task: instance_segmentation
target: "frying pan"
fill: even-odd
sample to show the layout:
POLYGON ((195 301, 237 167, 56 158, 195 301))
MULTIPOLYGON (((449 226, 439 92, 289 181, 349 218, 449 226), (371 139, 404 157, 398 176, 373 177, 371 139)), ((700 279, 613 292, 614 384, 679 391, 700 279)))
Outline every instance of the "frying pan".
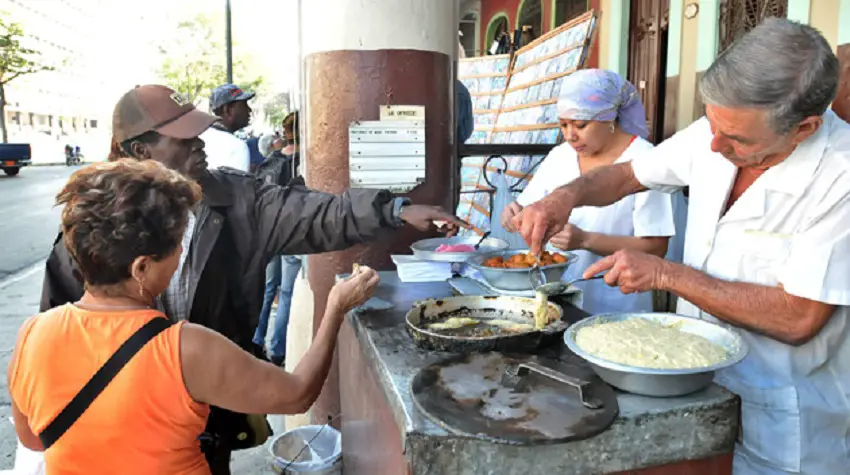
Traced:
POLYGON ((560 320, 564 311, 559 305, 549 302, 548 307, 549 324, 541 330, 511 331, 487 324, 488 320, 509 320, 517 323, 534 324, 534 314, 537 304, 535 299, 511 296, 458 296, 439 299, 428 299, 414 303, 413 308, 407 313, 406 320, 408 332, 416 344, 425 349, 458 353, 501 351, 520 353, 531 353, 545 346, 559 342, 560 337, 568 325, 560 320), (455 330, 432 330, 427 327, 430 323, 440 322, 452 317, 470 317, 482 323, 455 330))

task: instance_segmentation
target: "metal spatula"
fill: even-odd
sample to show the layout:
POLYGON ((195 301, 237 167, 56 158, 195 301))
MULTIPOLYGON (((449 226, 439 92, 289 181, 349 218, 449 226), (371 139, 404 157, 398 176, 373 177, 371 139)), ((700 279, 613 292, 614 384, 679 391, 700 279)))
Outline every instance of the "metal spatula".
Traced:
POLYGON ((513 366, 508 366, 503 374, 501 382, 503 386, 513 389, 516 392, 526 392, 528 389, 528 379, 532 372, 543 376, 572 387, 578 390, 579 395, 582 405, 591 409, 599 409, 605 406, 601 400, 589 396, 588 391, 589 383, 585 381, 541 365, 533 362, 528 362, 513 366))

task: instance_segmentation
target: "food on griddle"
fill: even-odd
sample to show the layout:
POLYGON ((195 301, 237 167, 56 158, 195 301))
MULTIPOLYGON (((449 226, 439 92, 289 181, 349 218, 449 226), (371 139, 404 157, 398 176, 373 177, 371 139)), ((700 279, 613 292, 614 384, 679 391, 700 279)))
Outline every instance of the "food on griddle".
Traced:
POLYGON ((427 324, 427 329, 432 330, 449 330, 462 328, 480 323, 480 320, 467 317, 451 317, 443 322, 427 324))
MULTIPOLYGON (((536 264, 537 260, 536 256, 530 252, 516 254, 511 256, 506 259, 501 256, 497 256, 486 259, 482 265, 486 267, 515 269, 522 268, 531 268, 536 264)), ((543 251, 540 256, 540 266, 548 266, 567 262, 567 257, 559 253, 550 253, 547 251, 543 251)))
POLYGON ((466 336, 476 336, 481 337, 494 336, 500 333, 519 333, 533 330, 534 326, 530 324, 507 319, 478 319, 467 317, 451 317, 443 321, 427 324, 426 329, 434 331, 447 331, 464 329, 463 331, 470 334, 466 336))
POLYGON ((436 248, 435 252, 440 253, 448 253, 452 252, 467 253, 471 253, 476 251, 475 247, 471 245, 467 244, 458 244, 452 245, 442 244, 436 248))
POLYGON ((535 328, 538 330, 544 329, 549 322, 548 301, 548 297, 544 292, 536 292, 535 301, 536 304, 534 317, 535 319, 535 328))
POLYGON ((494 319, 482 322, 490 325, 498 327, 503 330, 514 332, 519 332, 530 331, 534 329, 534 326, 530 324, 517 322, 512 320, 500 319, 494 319))
POLYGON ((630 318, 626 320, 596 324, 580 329, 576 335, 576 343, 581 349, 594 356, 617 363, 637 367, 661 369, 684 369, 706 367, 722 362, 728 358, 726 350, 701 336, 681 331, 678 325, 667 325, 642 318, 630 318))

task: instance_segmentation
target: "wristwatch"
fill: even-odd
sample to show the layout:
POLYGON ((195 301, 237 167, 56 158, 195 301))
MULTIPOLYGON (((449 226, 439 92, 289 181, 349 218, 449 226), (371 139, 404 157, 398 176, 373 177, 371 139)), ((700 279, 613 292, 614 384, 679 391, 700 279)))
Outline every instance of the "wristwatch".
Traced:
POLYGON ((393 213, 392 211, 393 224, 396 226, 400 226, 404 225, 404 221, 401 218, 401 214, 404 207, 412 204, 412 201, 408 198, 400 197, 396 197, 393 202, 393 213))

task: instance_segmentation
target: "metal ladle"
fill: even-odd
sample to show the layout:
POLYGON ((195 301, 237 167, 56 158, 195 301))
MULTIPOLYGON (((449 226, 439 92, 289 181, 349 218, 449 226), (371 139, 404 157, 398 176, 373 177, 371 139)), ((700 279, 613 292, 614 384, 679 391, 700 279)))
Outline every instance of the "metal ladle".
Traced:
POLYGON ((600 274, 587 278, 580 278, 574 279, 568 282, 553 282, 540 285, 535 288, 535 292, 550 296, 563 294, 576 283, 604 278, 605 274, 600 274))
POLYGON ((546 277, 543 271, 540 266, 540 252, 535 257, 535 263, 530 270, 529 279, 533 289, 537 289, 542 286, 546 284, 546 277))
POLYGON ((475 250, 477 251, 485 239, 489 237, 490 233, 490 231, 488 231, 484 233, 483 234, 479 240, 474 246, 475 250))

